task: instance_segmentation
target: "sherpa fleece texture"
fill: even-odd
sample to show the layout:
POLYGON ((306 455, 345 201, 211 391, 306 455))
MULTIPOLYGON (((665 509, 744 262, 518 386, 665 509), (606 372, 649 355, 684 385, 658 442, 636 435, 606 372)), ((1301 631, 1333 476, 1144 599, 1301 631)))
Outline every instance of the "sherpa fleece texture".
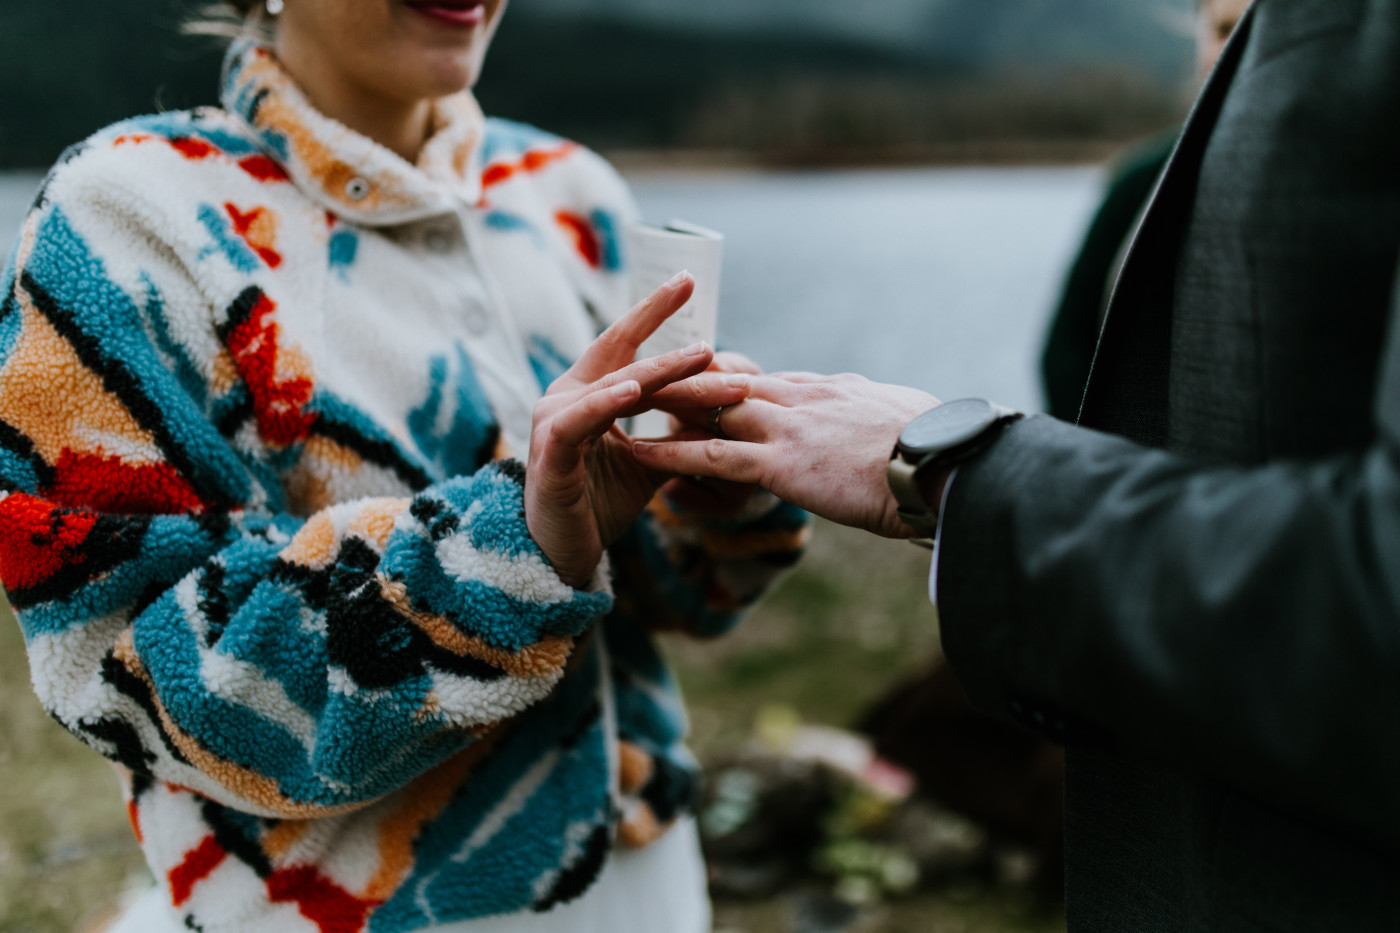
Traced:
POLYGON ((37 693, 56 720, 120 766, 134 828, 155 874, 189 927, 206 931, 400 931, 491 914, 546 908, 587 889, 615 840, 645 845, 689 803, 695 782, 678 695, 649 635, 660 627, 718 635, 802 546, 804 516, 772 501, 729 524, 697 522, 657 502, 611 553, 617 598, 603 572, 587 592, 564 585, 525 529, 521 469, 509 446, 534 398, 625 305, 627 262, 621 233, 635 213, 624 186, 604 161, 580 147, 524 126, 485 120, 467 94, 439 103, 423 158, 414 166, 313 111, 266 49, 243 44, 229 55, 222 108, 141 118, 109 128, 68 153, 46 182, 0 284, 0 577, 22 624, 37 693))

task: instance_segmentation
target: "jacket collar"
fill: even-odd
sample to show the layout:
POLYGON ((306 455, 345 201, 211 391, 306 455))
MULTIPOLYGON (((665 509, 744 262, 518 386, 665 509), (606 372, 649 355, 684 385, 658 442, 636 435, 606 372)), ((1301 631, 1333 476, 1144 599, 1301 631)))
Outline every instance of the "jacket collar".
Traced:
POLYGON ((225 61, 221 100, 225 109, 245 121, 267 153, 276 159, 303 192, 336 215, 367 225, 397 224, 454 210, 459 203, 476 204, 482 193, 480 159, 485 120, 472 94, 465 92, 434 101, 433 130, 415 166, 381 145, 315 110, 269 49, 248 39, 233 44, 225 61))

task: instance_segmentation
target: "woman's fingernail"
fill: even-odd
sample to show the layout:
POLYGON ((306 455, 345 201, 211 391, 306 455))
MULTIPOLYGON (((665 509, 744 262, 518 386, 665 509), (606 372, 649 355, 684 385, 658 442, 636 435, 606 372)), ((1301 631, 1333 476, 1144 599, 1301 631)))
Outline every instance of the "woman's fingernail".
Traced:
POLYGON ((667 288, 674 288, 678 286, 689 277, 690 273, 686 269, 678 273, 663 286, 667 288))
POLYGON ((652 443, 641 441, 636 441, 633 445, 633 450, 635 454, 644 454, 650 452, 656 445, 652 443))
POLYGON ((705 354, 709 349, 709 344, 705 341, 701 341, 685 348, 682 352, 684 356, 699 356, 705 354))
POLYGON ((725 377, 724 382, 726 386, 733 388, 746 388, 749 384, 749 379, 747 375, 741 374, 732 374, 725 377))

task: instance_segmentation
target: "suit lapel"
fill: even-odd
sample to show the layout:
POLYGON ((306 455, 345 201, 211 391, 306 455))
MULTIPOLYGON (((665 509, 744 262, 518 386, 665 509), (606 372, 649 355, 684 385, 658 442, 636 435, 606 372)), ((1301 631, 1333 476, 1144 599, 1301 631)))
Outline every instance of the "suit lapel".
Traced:
POLYGON ((1257 4, 1250 5, 1192 109, 1176 147, 1151 198, 1123 264, 1109 302, 1079 416, 1079 424, 1121 435, 1150 446, 1163 447, 1167 439, 1168 389, 1171 358, 1171 324, 1174 283, 1181 240, 1192 211, 1202 159, 1249 40, 1257 4))

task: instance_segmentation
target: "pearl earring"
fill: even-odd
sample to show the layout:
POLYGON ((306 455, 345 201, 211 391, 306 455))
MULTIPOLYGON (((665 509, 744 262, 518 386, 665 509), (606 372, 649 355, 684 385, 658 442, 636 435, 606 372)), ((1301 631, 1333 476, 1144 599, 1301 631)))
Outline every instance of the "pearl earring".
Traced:
POLYGON ((266 0, 266 10, 269 15, 276 16, 283 12, 285 5, 285 0, 266 0))

